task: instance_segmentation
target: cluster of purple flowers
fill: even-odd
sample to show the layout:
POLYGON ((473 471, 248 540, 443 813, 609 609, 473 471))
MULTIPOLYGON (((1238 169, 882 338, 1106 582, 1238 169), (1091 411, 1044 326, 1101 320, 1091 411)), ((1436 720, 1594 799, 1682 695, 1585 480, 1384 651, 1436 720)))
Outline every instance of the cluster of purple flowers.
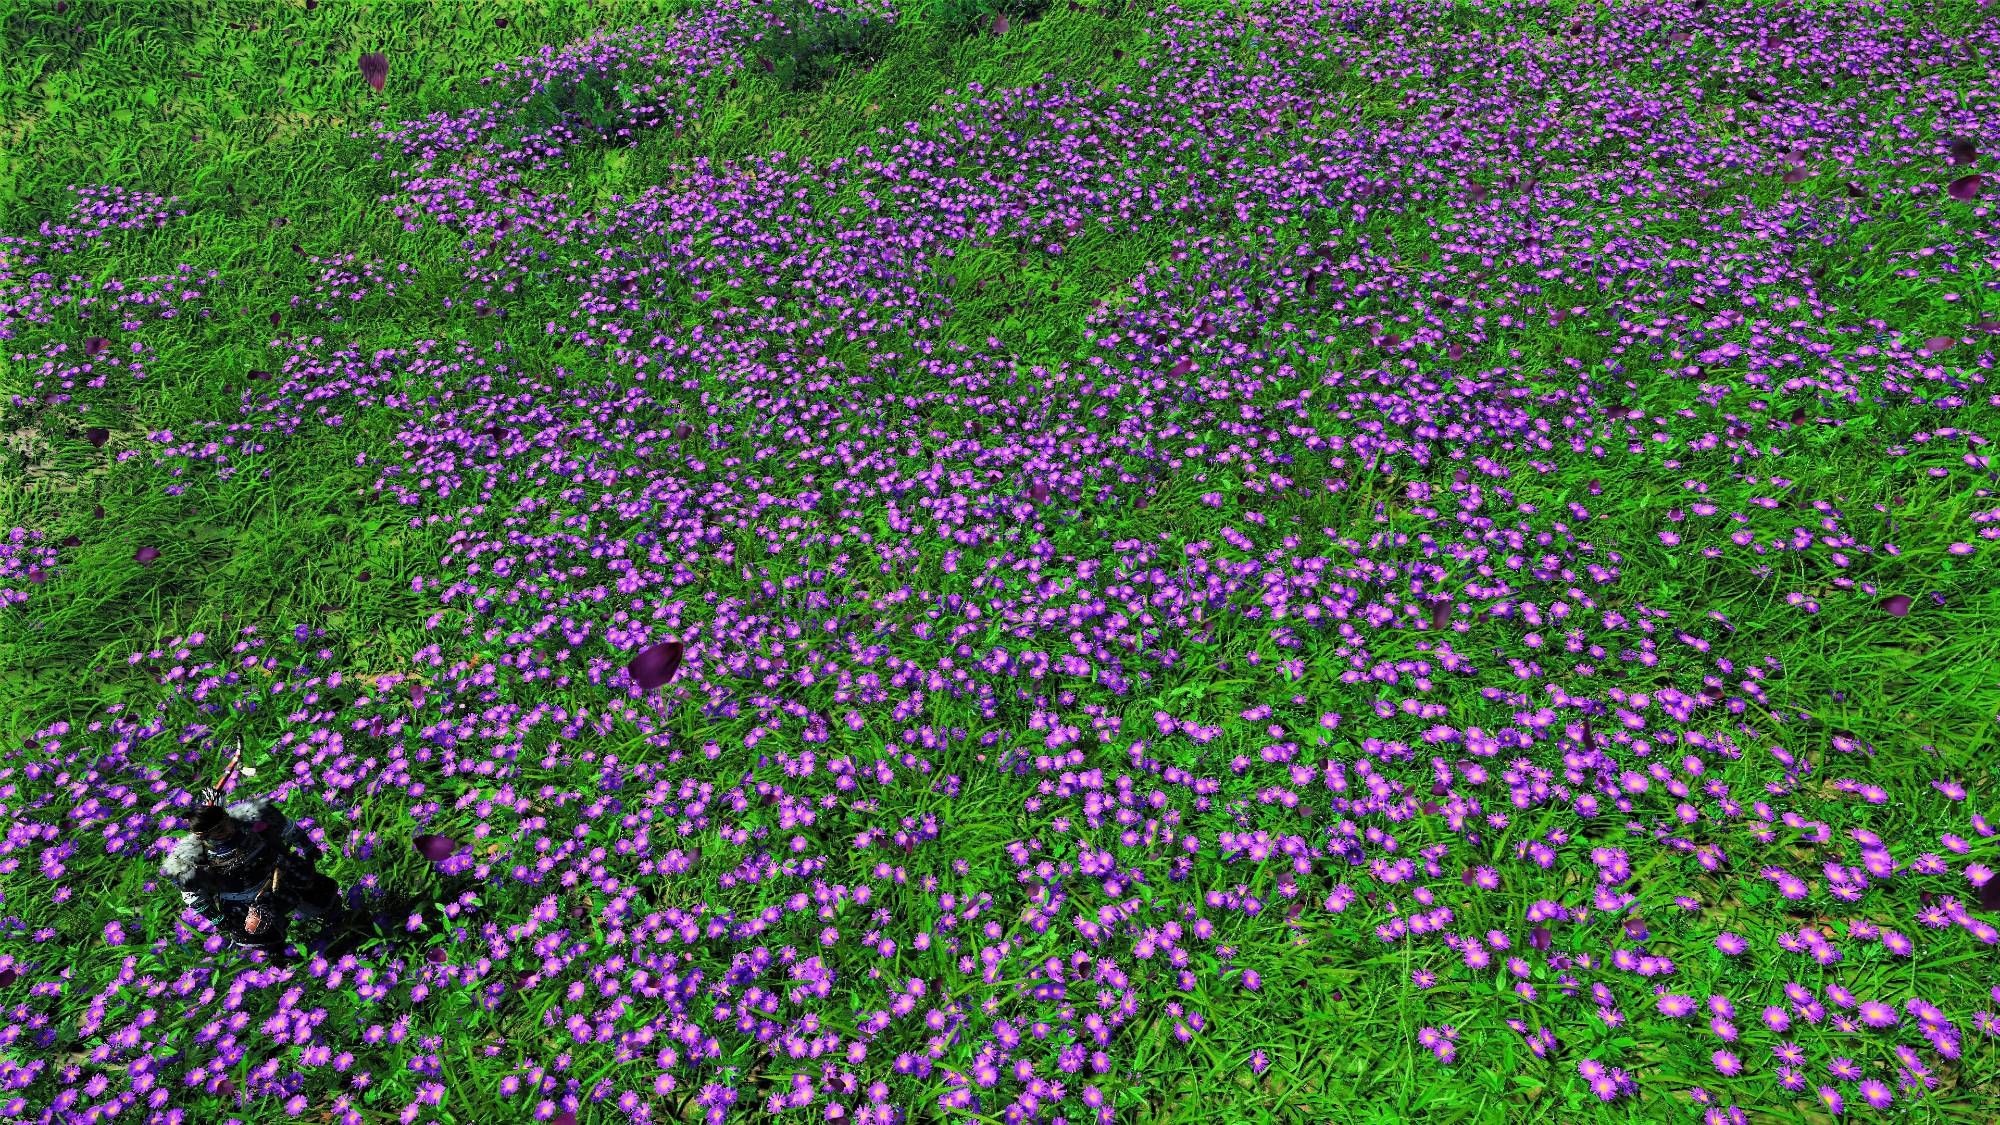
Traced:
MULTIPOLYGON (((1636 573, 1777 576, 1801 588, 1770 606, 1893 622, 1944 604, 1891 593, 1916 542, 1932 563, 1983 557, 2000 513, 1915 529, 1797 485, 1779 448, 1871 405, 1922 407, 1940 420, 1894 436, 1886 457, 1968 491, 1991 481, 1987 436, 1942 422, 1990 405, 1988 324, 1966 315, 1924 339, 1849 323, 1798 256, 1845 252, 1891 198, 1989 217, 1954 145, 1897 131, 1883 102, 1821 102, 1741 77, 1750 50, 1796 91, 1822 73, 1924 102, 1942 135, 1975 132, 1980 112, 1910 78, 1951 45, 1859 6, 1616 9, 1542 36, 1507 23, 1553 10, 1506 3, 1487 29, 1450 32, 1442 4, 1328 8, 1275 2, 1241 16, 1165 9, 1133 83, 950 91, 932 113, 824 165, 778 156, 714 167, 597 207, 536 187, 581 145, 686 127, 764 42, 816 19, 894 19, 893 11, 728 3, 662 26, 608 31, 495 71, 506 101, 378 131, 399 153, 398 220, 456 245, 464 336, 361 351, 346 329, 407 299, 417 267, 341 253, 283 311, 240 418, 146 437, 165 491, 218 488, 359 415, 393 422, 394 445, 358 454, 380 524, 437 549, 410 581, 427 640, 396 663, 324 629, 192 635, 129 656, 148 702, 45 727, 0 765, 0 887, 85 912, 103 908, 78 888, 111 861, 156 858, 185 827, 184 775, 213 764, 218 715, 265 719, 279 791, 373 904, 402 876, 445 879, 455 892, 393 921, 423 946, 228 973, 207 926, 90 915, 90 956, 120 967, 82 997, 56 927, 4 918, 0 1041, 48 1053, 0 1076, 79 1120, 195 1097, 359 1120, 362 1091, 392 1085, 412 1125, 455 1096, 443 1038, 466 1021, 505 1029, 471 1049, 512 1063, 496 1092, 543 1122, 686 1099, 717 1124, 743 1106, 892 1125, 925 1104, 1012 1121, 1115 1120, 1114 1091, 1148 1027, 1190 1053, 1251 1011, 1304 1003, 1293 948, 1409 959, 1416 1042, 1441 1066, 1466 1065, 1498 1036, 1565 1072, 1585 1030, 1613 1029, 1692 1058, 1733 1095, 1763 1076, 1832 1108, 1921 1096, 1995 1018, 1946 967, 2000 942, 1974 900, 1993 880, 1989 779, 1938 776, 1905 795, 1865 738, 1827 731, 1789 669, 1730 614, 1640 586, 1636 573), (990 289, 1078 314, 1082 358, 1055 359, 959 332, 990 289), (1311 77, 1333 60, 1402 105, 1366 121, 1311 77), (480 336, 480 320, 540 307, 545 354, 480 336), (1163 253, 1110 279, 1083 263, 1139 237, 1163 253), (1682 94, 1710 80, 1744 95, 1722 114, 1691 112, 1682 94), (1568 120, 1546 114, 1546 74, 1582 75, 1568 120), (103 1045, 61 1062, 62 1008, 103 1045), (1814 179, 1860 166, 1870 187, 1813 194, 1814 179), (1801 1026, 1857 1043, 1822 1064, 1801 1026), (241 1068, 257 1035, 299 1052, 241 1068), (1754 904, 1818 912, 1780 932, 1754 904), (754 1092, 726 1060, 747 1057, 772 1084, 754 1092), (1751 176, 1770 200, 1716 202, 1751 176), (615 110, 586 122, 577 89, 615 110), (204 1028, 169 1050, 170 1023, 204 1028)), ((0 321, 46 401, 86 417, 108 369, 131 370, 230 279, 192 269, 131 284, 61 276, 7 244, 0 321)), ((19 527, 0 546, 0 611, 15 617, 67 581, 76 544, 19 527)), ((1897 263, 1954 309, 1979 297, 1954 259, 2000 249, 1995 228, 1973 224, 1897 263)), ((160 219, 164 201, 96 194, 57 255, 115 225, 160 219)), ((1573 1073, 1603 1103, 1641 1095, 1646 1069, 1585 1056, 1573 1073)), ((1276 1036, 1246 1056, 1256 1076, 1294 1060, 1276 1036)), ((1745 1115, 1696 1087, 1712 1122, 1745 1115)))

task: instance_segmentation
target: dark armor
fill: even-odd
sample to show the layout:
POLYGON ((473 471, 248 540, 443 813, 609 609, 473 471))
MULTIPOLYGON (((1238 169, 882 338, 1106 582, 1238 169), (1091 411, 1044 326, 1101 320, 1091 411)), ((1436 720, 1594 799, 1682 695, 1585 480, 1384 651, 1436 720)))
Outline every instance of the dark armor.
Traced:
POLYGON ((316 870, 323 853, 303 830, 288 820, 268 798, 253 798, 228 805, 223 811, 234 830, 221 839, 217 834, 191 834, 179 840, 162 866, 162 875, 178 889, 186 906, 207 919, 237 947, 282 953, 291 914, 315 918, 342 914, 338 883, 316 870))

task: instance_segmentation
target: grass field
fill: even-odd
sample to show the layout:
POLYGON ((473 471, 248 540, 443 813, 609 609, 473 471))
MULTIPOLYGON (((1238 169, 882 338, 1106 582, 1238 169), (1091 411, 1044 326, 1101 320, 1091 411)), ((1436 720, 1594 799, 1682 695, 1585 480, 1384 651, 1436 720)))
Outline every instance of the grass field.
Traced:
POLYGON ((417 4, 0 1, 0 1122, 315 1122, 1823 1122, 1846 1116, 1976 1124, 2000 1118, 2000 499, 1999 19, 1984 4, 1257 2, 1169 5, 923 0, 417 4), (351 933, 298 928, 296 961, 235 952, 159 876, 194 798, 242 746, 233 792, 277 794, 371 924, 351 933))

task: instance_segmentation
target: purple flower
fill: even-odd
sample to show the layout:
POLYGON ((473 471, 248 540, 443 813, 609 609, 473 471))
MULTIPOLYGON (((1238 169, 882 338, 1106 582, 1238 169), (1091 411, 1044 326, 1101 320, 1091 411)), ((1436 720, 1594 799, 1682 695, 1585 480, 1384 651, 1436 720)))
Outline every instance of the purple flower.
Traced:
POLYGON ((1884 1028, 1896 1025, 1898 1020, 1895 1008, 1891 1005, 1880 1001, 1870 1001, 1860 1002, 1858 1013, 1861 1022, 1871 1028, 1884 1028))

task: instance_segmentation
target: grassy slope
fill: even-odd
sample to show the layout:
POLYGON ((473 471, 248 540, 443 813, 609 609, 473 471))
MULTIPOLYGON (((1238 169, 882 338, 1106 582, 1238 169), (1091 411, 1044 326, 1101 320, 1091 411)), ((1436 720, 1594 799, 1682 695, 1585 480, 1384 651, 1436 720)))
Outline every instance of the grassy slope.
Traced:
MULTIPOLYGON (((354 458, 387 442, 366 416, 338 431, 314 427, 264 461, 270 479, 219 486, 206 478, 167 498, 145 453, 117 463, 116 452, 145 449, 144 435, 236 413, 246 369, 269 364, 269 313, 318 279, 306 255, 371 254, 428 268, 392 321, 349 324, 358 349, 468 332, 462 319, 426 321, 456 282, 432 234, 403 235, 376 200, 389 181, 361 157, 375 146, 344 131, 475 102, 477 64, 659 13, 655 5, 510 5, 504 33, 474 5, 221 7, 213 16, 179 4, 79 3, 58 18, 47 4, 13 5, 4 19, 7 48, 31 65, 12 67, 0 99, 0 136, 8 137, 0 229, 27 229, 62 206, 64 184, 121 183, 180 196, 190 215, 159 236, 131 236, 95 258, 125 276, 163 274, 185 261, 244 280, 215 300, 215 317, 186 331, 109 419, 41 422, 38 467, 82 488, 67 494, 0 476, 0 521, 84 538, 70 559, 86 580, 23 621, 0 620, 0 694, 15 738, 57 718, 81 719, 113 699, 144 700, 153 685, 123 668, 122 655, 188 632, 256 623, 275 633, 301 622, 328 628, 349 672, 397 670, 430 639, 421 620, 432 607, 407 587, 440 553, 434 533, 397 531, 356 492, 375 477, 354 458), (363 49, 387 49, 393 66, 386 96, 361 84, 353 58, 363 49), (111 425, 115 438, 100 454, 80 439, 84 424, 111 425), (130 558, 139 543, 158 545, 162 561, 143 571, 130 558)), ((1947 608, 1907 622, 1858 621, 1840 609, 1812 618, 1762 611, 1784 576, 1753 589, 1738 578, 1663 571, 1636 580, 1669 604, 1699 597, 1741 623, 1745 650, 1779 654, 1800 698, 1845 690, 1819 710, 1820 721, 1902 748, 1933 744, 1946 769, 1971 763, 1996 709, 1992 665, 1978 658, 1999 608, 1989 591, 1944 571, 1908 575, 1912 587, 1953 591, 1947 608)), ((678 159, 775 149, 827 157, 867 141, 878 124, 918 118, 943 89, 1028 83, 1043 75, 1117 81, 1111 46, 1143 42, 1143 27, 1060 12, 1001 41, 904 30, 880 65, 814 90, 788 91, 754 74, 714 115, 706 136, 650 139, 635 152, 595 152, 578 161, 572 193, 579 199, 665 179, 678 159)), ((1297 1120, 1486 1119, 1505 1103, 1511 1120, 1555 1119, 1563 1109, 1506 1080, 1471 1091, 1430 1084, 1422 1059, 1345 1057, 1330 1047, 1356 1026, 1410 1021, 1408 990, 1384 985, 1395 964, 1327 972, 1300 957, 1299 971, 1343 992, 1275 997, 1262 1026, 1223 1032, 1221 1043, 1299 1036, 1327 1049, 1288 1052, 1301 1062, 1289 1099, 1262 1085, 1252 1099, 1229 1089, 1243 1053, 1218 1048, 1214 1073, 1175 1075, 1206 1109, 1180 1109, 1179 1120, 1217 1112, 1297 1120)), ((1813 495, 1841 497, 1849 507, 1909 497, 1907 552, 1939 559, 1926 529, 1974 502, 1920 476, 1889 477, 1856 446, 1808 451, 1788 474, 1813 495)), ((993 300, 1001 335, 1046 339, 1052 356, 1062 356, 1094 291, 1066 284, 1058 301, 993 300)), ((1884 271, 1858 264, 1848 291, 1855 316, 1909 324, 1914 296, 1884 271)), ((1636 505, 1618 518, 1653 526, 1670 495, 1669 476, 1618 492, 1636 505)), ((1163 245, 1136 240, 1078 259, 1128 276, 1163 245)), ((1564 495, 1577 481, 1531 482, 1522 498, 1564 495)), ((532 293, 512 312, 515 325, 541 322, 532 293)), ((1367 507, 1353 498, 1329 516, 1366 520, 1367 507)), ((28 425, 0 406, 0 431, 28 425)), ((0 367, 0 392, 11 390, 20 373, 0 367)), ((1912 766, 1913 786, 1937 767, 1912 766)))

